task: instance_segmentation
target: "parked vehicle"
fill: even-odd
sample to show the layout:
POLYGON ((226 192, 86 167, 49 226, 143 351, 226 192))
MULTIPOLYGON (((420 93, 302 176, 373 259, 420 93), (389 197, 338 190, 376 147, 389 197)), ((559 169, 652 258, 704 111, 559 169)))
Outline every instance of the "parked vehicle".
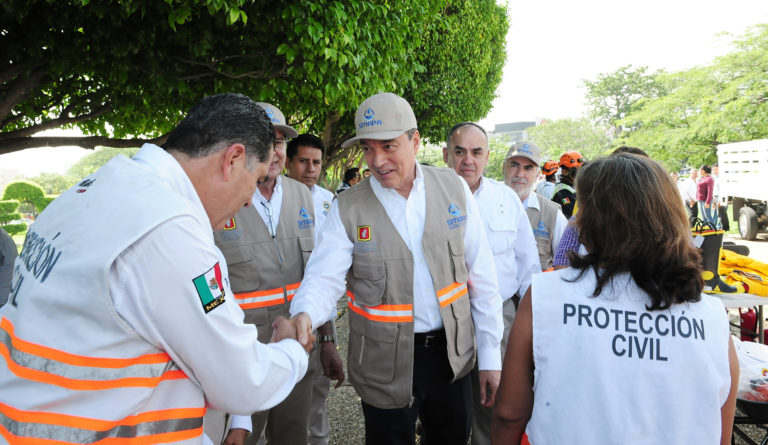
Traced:
POLYGON ((719 178, 721 199, 730 201, 733 214, 733 220, 738 222, 739 231, 742 239, 754 240, 759 232, 768 230, 768 139, 722 144, 718 145, 718 163, 720 167, 720 174, 719 178))

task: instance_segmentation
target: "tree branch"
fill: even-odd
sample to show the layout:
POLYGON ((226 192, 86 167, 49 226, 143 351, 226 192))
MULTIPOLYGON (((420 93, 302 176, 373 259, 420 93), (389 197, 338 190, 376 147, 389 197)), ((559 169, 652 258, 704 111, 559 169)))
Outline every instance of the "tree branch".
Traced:
POLYGON ((153 139, 115 139, 99 136, 69 137, 26 137, 0 140, 0 155, 31 148, 44 147, 73 146, 78 146, 88 149, 93 149, 98 146, 103 146, 119 148, 135 147, 139 147, 145 143, 153 143, 158 145, 162 145, 168 137, 168 133, 153 139))
POLYGON ((9 82, 14 79, 23 72, 22 66, 17 65, 10 65, 0 71, 0 84, 5 84, 9 82))
POLYGON ((61 117, 35 125, 17 130, 0 134, 0 140, 13 139, 28 137, 39 132, 50 129, 60 127, 64 125, 82 122, 97 117, 110 111, 112 105, 108 103, 90 113, 72 117, 61 117))
POLYGON ((221 59, 215 60, 211 62, 203 62, 177 57, 176 59, 184 63, 205 68, 206 72, 179 77, 179 80, 185 81, 190 80, 197 80, 210 77, 218 76, 222 76, 233 79, 251 78, 256 79, 272 79, 282 77, 286 75, 286 66, 273 69, 271 66, 269 70, 254 70, 236 74, 222 71, 216 65, 233 59, 246 58, 256 58, 256 56, 250 55, 238 55, 236 56, 227 56, 221 59))
POLYGON ((17 79, 9 84, 9 92, 0 102, 0 125, 4 122, 5 118, 17 103, 24 99, 31 91, 35 87, 40 84, 41 79, 47 74, 45 70, 37 67, 28 77, 17 79))

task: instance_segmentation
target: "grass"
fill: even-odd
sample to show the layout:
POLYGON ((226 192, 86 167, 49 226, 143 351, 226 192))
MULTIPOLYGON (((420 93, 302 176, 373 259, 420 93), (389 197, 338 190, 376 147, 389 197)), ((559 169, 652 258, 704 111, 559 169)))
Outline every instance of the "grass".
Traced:
POLYGON ((18 252, 20 254, 27 231, 26 230, 23 232, 18 234, 12 235, 12 238, 16 244, 18 252))

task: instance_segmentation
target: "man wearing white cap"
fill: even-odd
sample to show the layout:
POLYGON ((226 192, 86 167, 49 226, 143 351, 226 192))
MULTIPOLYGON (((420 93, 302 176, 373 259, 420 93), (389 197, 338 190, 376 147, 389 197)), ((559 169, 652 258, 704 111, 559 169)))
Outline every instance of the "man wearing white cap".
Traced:
MULTIPOLYGON (((494 258, 500 292, 503 302, 504 331, 501 343, 501 353, 503 358, 506 347, 509 331, 516 314, 516 307, 530 285, 533 274, 541 272, 537 251, 532 231, 523 207, 515 192, 503 183, 483 176, 489 157, 487 134, 483 128, 473 122, 463 122, 453 126, 447 136, 447 146, 442 149, 445 163, 467 182, 477 202, 494 258)), ((479 386, 477 371, 472 371, 474 407, 472 437, 472 444, 490 444, 491 407, 480 396, 482 392, 479 386)))
MULTIPOLYGON (((271 104, 259 102, 274 126, 276 139, 266 181, 259 183, 249 206, 243 208, 225 225, 224 229, 215 233, 215 241, 225 257, 228 265, 234 298, 245 313, 245 322, 255 324, 261 341, 268 341, 272 334, 274 320, 279 316, 288 314, 289 303, 303 276, 304 267, 313 248, 314 202, 309 189, 302 183, 282 175, 286 159, 286 138, 297 137, 297 132, 286 123, 283 113, 271 104)), ((253 432, 247 443, 257 444, 263 431, 268 444, 307 444, 308 419, 314 373, 311 366, 303 378, 284 401, 270 410, 254 413, 251 417, 253 432)), ((247 417, 233 416, 230 434, 240 434, 250 426, 247 417)))
POLYGON ((532 191, 537 177, 541 160, 541 149, 533 143, 521 141, 513 144, 507 153, 504 162, 503 170, 506 183, 517 193, 525 208, 532 228, 538 251, 541 269, 545 271, 552 270, 554 256, 560 243, 562 235, 567 225, 567 221, 562 213, 560 205, 532 191))
POLYGON ((405 99, 390 93, 379 93, 363 101, 355 116, 356 135, 341 146, 359 142, 373 175, 338 196, 325 223, 302 284, 290 307, 301 338, 335 314, 337 296, 347 289, 350 323, 348 367, 349 378, 362 400, 367 444, 414 444, 416 418, 421 419, 423 443, 466 444, 471 426, 472 389, 469 375, 477 353, 484 398, 491 407, 499 379, 501 360, 499 348, 502 331, 501 299, 497 289, 495 268, 477 205, 467 185, 450 169, 420 166, 415 160, 420 141, 415 115, 405 99))

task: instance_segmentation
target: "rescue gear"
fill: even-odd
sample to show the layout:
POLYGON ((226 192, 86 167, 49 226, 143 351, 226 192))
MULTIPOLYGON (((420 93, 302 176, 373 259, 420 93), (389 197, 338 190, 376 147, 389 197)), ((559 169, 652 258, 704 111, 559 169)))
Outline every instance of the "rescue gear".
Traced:
POLYGON ((725 283, 721 278, 719 274, 719 263, 721 255, 724 231, 716 229, 711 223, 697 220, 692 230, 695 245, 698 245, 701 252, 703 269, 702 274, 704 281, 704 287, 703 292, 708 293, 744 293, 745 289, 743 285, 739 284, 732 286, 725 283), (703 238, 700 242, 696 242, 699 237, 703 238))
POLYGON ((721 253, 720 269, 720 273, 725 276, 725 283, 735 286, 737 282, 745 286, 747 292, 754 295, 768 297, 768 264, 724 249, 721 253))
POLYGON ((569 151, 561 155, 559 163, 561 167, 573 168, 583 166, 584 162, 583 156, 577 151, 569 151))
POLYGON ((543 165, 542 169, 542 173, 546 176, 550 176, 556 173, 560 167, 560 163, 558 161, 550 160, 552 161, 548 161, 543 165))

